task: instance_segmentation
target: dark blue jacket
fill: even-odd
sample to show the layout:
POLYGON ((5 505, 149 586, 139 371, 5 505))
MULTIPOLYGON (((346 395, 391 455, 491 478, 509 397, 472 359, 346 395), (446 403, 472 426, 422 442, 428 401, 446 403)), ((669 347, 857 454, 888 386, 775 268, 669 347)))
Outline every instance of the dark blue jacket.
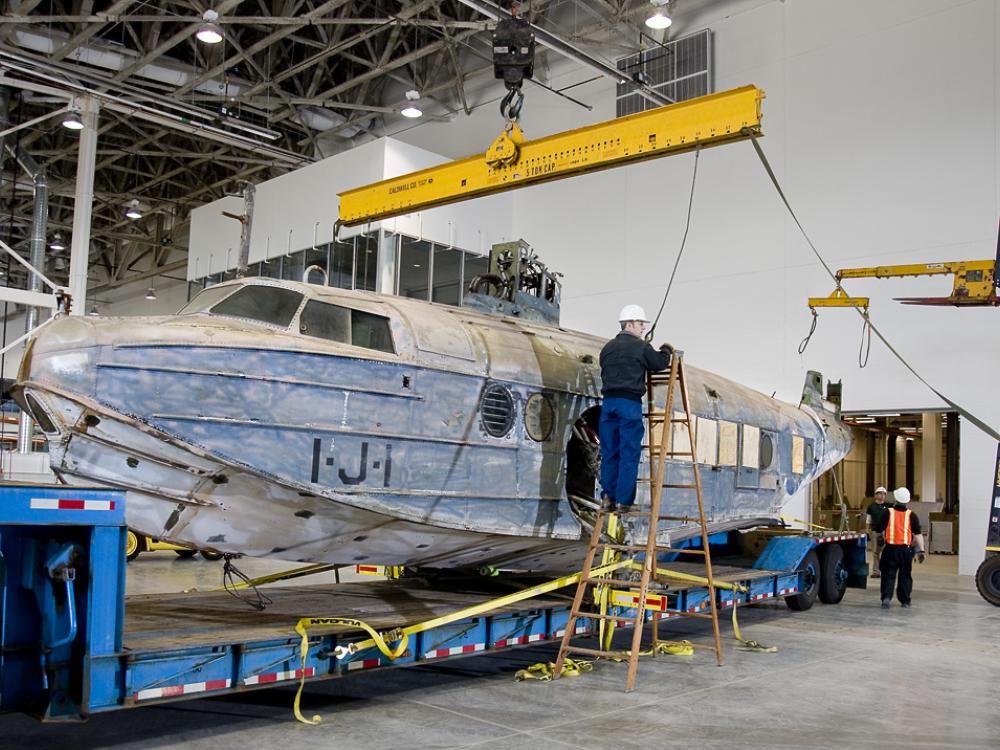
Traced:
POLYGON ((601 352, 600 357, 603 396, 625 398, 637 401, 641 401, 646 392, 646 371, 663 371, 670 365, 670 356, 655 349, 643 339, 623 331, 605 345, 601 352))

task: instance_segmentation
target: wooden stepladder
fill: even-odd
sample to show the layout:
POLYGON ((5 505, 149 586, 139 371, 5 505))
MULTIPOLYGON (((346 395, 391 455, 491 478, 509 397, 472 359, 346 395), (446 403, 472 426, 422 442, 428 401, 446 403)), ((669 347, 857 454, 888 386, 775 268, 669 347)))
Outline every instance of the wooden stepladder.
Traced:
MULTIPOLYGON (((638 588, 623 593, 637 594, 636 602, 646 603, 651 582, 656 583, 656 559, 660 553, 680 553, 697 556, 704 560, 710 612, 685 612, 670 610, 671 614, 712 620, 714 646, 694 644, 696 648, 714 649, 718 665, 722 665, 721 641, 714 581, 697 456, 694 422, 690 409, 682 352, 676 352, 667 371, 649 374, 647 378, 647 428, 650 475, 650 503, 648 508, 637 506, 626 514, 629 519, 648 519, 648 530, 644 543, 621 543, 611 538, 610 528, 615 514, 602 509, 598 513, 554 669, 554 678, 560 678, 565 658, 571 654, 595 657, 628 658, 626 693, 634 688, 646 611, 646 606, 637 606, 634 618, 631 650, 626 652, 572 645, 577 619, 581 617, 598 621, 619 622, 626 618, 604 612, 598 613, 583 609, 587 591, 599 586, 630 587, 628 580, 593 574, 595 557, 610 552, 633 557, 641 575, 638 588), (657 544, 658 521, 696 522, 700 528, 702 548, 678 548, 657 544), (698 517, 660 514, 663 489, 678 491, 694 491, 697 500, 698 517), (685 483, 667 483, 667 458, 682 461, 681 467, 691 467, 694 481, 685 483), (655 403, 655 390, 664 385, 666 389, 665 403, 661 410, 655 403), (674 405, 679 400, 680 411, 674 412, 674 405), (675 435, 683 445, 674 445, 675 435)), ((660 616, 654 612, 652 634, 653 654, 660 641, 660 616)))

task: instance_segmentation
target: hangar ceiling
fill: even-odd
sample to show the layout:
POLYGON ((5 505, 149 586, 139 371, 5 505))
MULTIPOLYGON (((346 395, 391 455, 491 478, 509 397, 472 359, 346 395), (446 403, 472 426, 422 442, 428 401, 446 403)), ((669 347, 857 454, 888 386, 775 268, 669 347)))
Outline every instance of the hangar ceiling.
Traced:
MULTIPOLYGON (((240 189, 241 181, 259 182, 369 139, 393 134, 406 122, 399 113, 409 90, 419 91, 425 124, 460 117, 489 102, 483 90, 492 81, 490 21, 473 3, 456 0, 226 0, 179 2, 25 0, 7 3, 0 25, 0 84, 9 87, 8 127, 40 118, 40 122, 7 135, 47 169, 51 196, 49 239, 58 231, 66 246, 71 226, 79 134, 61 126, 62 116, 43 117, 66 106, 66 95, 98 94, 100 102, 89 288, 99 290, 170 272, 183 275, 190 209, 240 189), (223 41, 209 45, 195 38, 206 10, 215 10, 223 41), (124 213, 137 199, 143 218, 129 219, 124 213)), ((650 4, 646 0, 535 0, 521 3, 521 13, 537 25, 606 62, 657 42, 641 24, 650 4)), ((10 158, 3 160, 0 187, 0 236, 16 248, 26 248, 32 210, 32 181, 10 158)), ((58 284, 68 267, 68 250, 50 250, 46 270, 58 284)), ((540 47, 535 76, 544 86, 548 60, 560 53, 540 47)), ((679 10, 704 6, 703 0, 674 0, 679 10)), ((13 269, 7 284, 23 285, 23 276, 13 269)))

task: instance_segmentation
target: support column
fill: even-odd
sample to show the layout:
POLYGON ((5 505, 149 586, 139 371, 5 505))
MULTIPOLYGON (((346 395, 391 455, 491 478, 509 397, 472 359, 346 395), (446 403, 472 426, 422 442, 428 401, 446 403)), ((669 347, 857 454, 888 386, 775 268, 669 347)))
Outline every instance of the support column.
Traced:
POLYGON ((886 486, 890 493, 897 487, 896 452, 897 438, 894 434, 887 437, 886 450, 886 455, 887 471, 886 478, 887 482, 886 486))
POLYGON ((80 132, 70 260, 69 289, 72 299, 71 315, 81 316, 86 314, 86 296, 90 246, 94 175, 95 170, 99 105, 95 98, 86 98, 81 101, 80 116, 84 127, 80 132))
POLYGON ((924 413, 922 417, 922 433, 921 500, 927 502, 935 502, 944 495, 940 472, 940 468, 942 452, 942 434, 941 423, 942 415, 938 413, 924 413))

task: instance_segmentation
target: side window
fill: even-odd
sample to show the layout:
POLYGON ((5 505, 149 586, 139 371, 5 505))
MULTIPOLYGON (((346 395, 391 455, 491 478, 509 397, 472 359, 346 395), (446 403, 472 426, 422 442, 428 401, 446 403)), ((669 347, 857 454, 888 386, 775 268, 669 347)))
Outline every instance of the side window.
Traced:
POLYGON ((776 454, 776 442, 773 435, 767 432, 760 432, 759 465, 762 471, 771 470, 775 462, 776 454))
MULTIPOLYGON (((677 453, 690 452, 690 445, 688 433, 688 427, 686 423, 676 422, 672 424, 671 451, 677 453)), ((668 456, 669 459, 680 462, 691 462, 691 455, 676 455, 674 456, 668 456)), ((684 417, 684 412, 674 412, 674 419, 680 419, 684 417)))
POLYGON ((256 320, 284 328, 289 325, 303 298, 302 294, 286 288, 258 285, 250 285, 242 288, 212 308, 213 314, 234 316, 256 320))
POLYGON ((718 446, 717 442, 718 428, 718 423, 713 419, 698 417, 696 423, 696 450, 699 463, 712 466, 718 465, 718 446))
POLYGON ((814 453, 813 440, 809 439, 804 439, 804 471, 811 472, 815 469, 815 457, 814 453))
POLYGON ((792 435, 792 473, 797 474, 803 474, 805 467, 805 439, 799 436, 792 435))
POLYGON ((351 321, 352 344, 358 346, 390 353, 395 353, 388 318, 357 310, 352 310, 351 321))
POLYGON ((314 300, 309 300, 300 316, 299 330, 302 334, 349 344, 351 340, 351 310, 343 307, 314 300))
POLYGON ((737 482, 738 486, 745 487, 759 487, 760 443, 760 429, 753 425, 745 424, 741 428, 742 436, 740 458, 740 465, 737 482))
POLYGON ((738 425, 732 422, 720 420, 718 424, 719 430, 719 448, 718 465, 723 466, 737 466, 738 462, 738 425))

